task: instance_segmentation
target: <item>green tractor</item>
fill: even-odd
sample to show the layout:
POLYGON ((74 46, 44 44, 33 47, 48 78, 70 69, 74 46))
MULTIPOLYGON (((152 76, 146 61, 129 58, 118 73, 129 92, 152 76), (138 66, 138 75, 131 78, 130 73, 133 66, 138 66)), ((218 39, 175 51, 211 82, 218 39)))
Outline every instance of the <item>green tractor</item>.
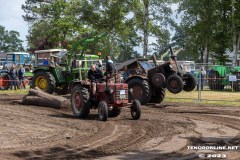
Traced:
POLYGON ((232 86, 234 91, 240 91, 240 67, 238 66, 231 68, 225 66, 219 65, 215 65, 210 67, 210 72, 208 76, 209 84, 209 88, 212 90, 223 90, 226 85, 228 85, 232 86), (236 77, 236 81, 233 82, 233 86, 232 84, 229 80, 229 75, 235 75, 236 77))
POLYGON ((76 79, 85 79, 86 76, 91 64, 97 64, 102 65, 102 60, 100 59, 100 55, 86 55, 85 52, 87 48, 88 44, 96 41, 106 34, 99 34, 97 35, 93 35, 87 38, 83 38, 83 39, 75 43, 69 54, 68 54, 67 50, 63 49, 59 49, 39 50, 35 51, 35 61, 34 72, 33 70, 34 75, 32 79, 32 88, 37 87, 46 92, 51 94, 55 92, 60 95, 63 95, 69 93, 69 83, 76 79), (82 50, 80 54, 75 54, 75 49, 80 45, 82 46, 82 50))

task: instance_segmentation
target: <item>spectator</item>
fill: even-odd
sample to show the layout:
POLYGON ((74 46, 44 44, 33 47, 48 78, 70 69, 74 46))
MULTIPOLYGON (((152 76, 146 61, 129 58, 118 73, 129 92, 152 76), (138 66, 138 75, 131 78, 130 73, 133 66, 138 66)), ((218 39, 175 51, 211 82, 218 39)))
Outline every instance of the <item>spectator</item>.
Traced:
POLYGON ((206 73, 205 69, 202 65, 201 70, 198 76, 198 82, 197 89, 198 91, 200 87, 202 91, 203 90, 204 82, 206 74, 206 73))
POLYGON ((25 74, 25 70, 23 66, 21 65, 20 64, 20 69, 18 71, 18 78, 21 86, 22 83, 24 88, 25 89, 26 89, 24 80, 25 74))
POLYGON ((13 64, 9 72, 10 80, 11 80, 10 83, 10 88, 12 91, 12 86, 14 86, 15 91, 17 88, 17 75, 16 66, 17 65, 13 64))
POLYGON ((117 70, 116 69, 115 65, 113 63, 113 61, 112 61, 110 56, 108 56, 106 57, 107 61, 106 68, 106 73, 105 73, 107 77, 113 77, 113 74, 116 73, 117 70))

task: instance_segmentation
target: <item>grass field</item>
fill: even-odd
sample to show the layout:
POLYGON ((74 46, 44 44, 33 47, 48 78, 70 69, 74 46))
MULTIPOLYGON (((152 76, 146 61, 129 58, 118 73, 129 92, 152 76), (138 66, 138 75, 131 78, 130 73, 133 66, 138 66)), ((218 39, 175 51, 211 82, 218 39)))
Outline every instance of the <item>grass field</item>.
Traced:
MULTIPOLYGON (((166 102, 178 102, 185 103, 183 102, 190 103, 199 103, 217 105, 221 105, 236 106, 240 106, 240 92, 236 92, 212 91, 207 90, 205 91, 201 91, 201 97, 200 102, 198 99, 199 93, 198 91, 186 92, 182 92, 178 94, 173 94, 168 91, 166 91, 166 96, 164 100, 166 102)), ((0 94, 23 94, 21 95, 27 94, 30 88, 31 87, 27 86, 26 90, 21 89, 13 90, 8 90, 0 91, 0 94)))
POLYGON ((198 102, 209 104, 231 105, 236 106, 240 106, 240 92, 219 91, 214 91, 206 90, 205 91, 201 91, 200 93, 197 91, 188 92, 184 92, 184 91, 178 94, 173 94, 168 91, 166 92, 166 96, 165 101, 176 102, 195 102, 200 103, 198 102))
POLYGON ((14 90, 15 89, 11 90, 10 89, 8 90, 0 90, 0 94, 27 94, 30 88, 30 86, 26 86, 26 87, 25 91, 24 89, 20 89, 14 90))

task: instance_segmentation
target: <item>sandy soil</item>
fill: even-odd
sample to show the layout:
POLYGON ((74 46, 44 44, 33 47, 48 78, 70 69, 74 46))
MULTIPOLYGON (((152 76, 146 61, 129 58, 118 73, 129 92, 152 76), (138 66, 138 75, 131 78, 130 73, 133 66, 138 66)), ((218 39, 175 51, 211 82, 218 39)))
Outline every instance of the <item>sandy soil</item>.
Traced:
POLYGON ((142 106, 142 115, 141 119, 137 121, 131 120, 129 109, 125 108, 118 118, 111 118, 106 122, 101 122, 97 120, 97 111, 91 111, 91 117, 85 120, 74 118, 70 109, 63 109, 59 110, 43 107, 17 105, 12 104, 13 100, 22 98, 21 96, 13 95, 0 95, 0 159, 110 159, 120 159, 124 160, 133 159, 201 159, 198 155, 217 154, 225 154, 228 159, 240 159, 240 148, 236 150, 196 150, 188 149, 188 146, 240 146, 240 107, 218 107, 193 104, 175 103, 163 103, 157 106, 154 105, 142 106))

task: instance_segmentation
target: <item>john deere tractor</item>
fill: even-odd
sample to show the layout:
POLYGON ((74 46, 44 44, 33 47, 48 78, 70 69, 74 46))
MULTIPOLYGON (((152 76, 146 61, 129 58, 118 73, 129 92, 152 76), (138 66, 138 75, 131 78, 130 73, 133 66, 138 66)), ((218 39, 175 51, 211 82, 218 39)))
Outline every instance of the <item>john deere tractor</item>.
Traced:
POLYGON ((171 45, 170 47, 171 58, 170 61, 160 65, 157 65, 155 56, 153 56, 153 61, 155 66, 153 66, 145 59, 135 59, 127 61, 120 65, 118 68, 119 71, 123 71, 123 78, 125 82, 129 84, 129 100, 138 99, 142 104, 153 103, 161 103, 165 96, 165 87, 172 93, 176 94, 181 92, 182 90, 187 91, 192 91, 196 85, 196 81, 193 75, 189 73, 182 74, 176 62, 176 57, 173 52, 171 45))
POLYGON ((84 79, 90 66, 92 63, 101 65, 101 60, 98 55, 86 55, 85 52, 89 44, 94 42, 98 40, 106 34, 96 34, 98 35, 93 35, 89 37, 81 39, 81 40, 75 43, 69 54, 66 49, 59 49, 39 50, 35 51, 35 58, 34 75, 32 79, 32 88, 37 87, 46 92, 51 94, 54 92, 58 94, 65 94, 69 93, 69 83, 75 79, 84 79), (80 54, 76 54, 74 50, 81 44, 82 50, 80 54))
POLYGON ((234 66, 236 67, 230 68, 225 66, 219 65, 215 65, 210 67, 210 72, 208 76, 209 84, 209 88, 212 90, 223 90, 226 85, 228 85, 232 86, 234 91, 240 91, 240 67, 238 66, 234 66), (235 75, 236 77, 236 81, 233 82, 233 86, 231 81, 230 83, 229 81, 229 75, 235 75))

